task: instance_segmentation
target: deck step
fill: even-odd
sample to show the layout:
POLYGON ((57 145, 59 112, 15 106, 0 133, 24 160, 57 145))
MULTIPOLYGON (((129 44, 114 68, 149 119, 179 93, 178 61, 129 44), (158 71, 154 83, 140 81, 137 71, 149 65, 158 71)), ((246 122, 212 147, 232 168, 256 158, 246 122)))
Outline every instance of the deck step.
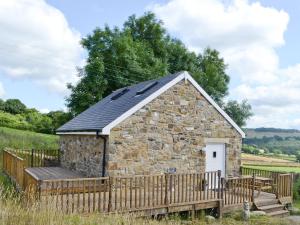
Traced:
POLYGON ((268 213, 267 214, 268 216, 275 217, 281 217, 288 216, 289 215, 289 211, 287 210, 278 210, 280 211, 276 211, 268 213))
POLYGON ((260 207, 265 206, 278 204, 278 199, 274 198, 275 199, 267 199, 256 201, 255 202, 256 207, 260 207))
POLYGON ((284 206, 281 204, 271 204, 273 205, 268 205, 256 207, 259 208, 257 209, 263 211, 267 213, 269 213, 282 210, 284 209, 284 206))
POLYGON ((262 199, 254 202, 255 205, 258 210, 263 211, 267 214, 266 215, 273 217, 283 217, 289 215, 289 211, 287 210, 285 210, 285 206, 282 204, 274 197, 275 198, 262 199))

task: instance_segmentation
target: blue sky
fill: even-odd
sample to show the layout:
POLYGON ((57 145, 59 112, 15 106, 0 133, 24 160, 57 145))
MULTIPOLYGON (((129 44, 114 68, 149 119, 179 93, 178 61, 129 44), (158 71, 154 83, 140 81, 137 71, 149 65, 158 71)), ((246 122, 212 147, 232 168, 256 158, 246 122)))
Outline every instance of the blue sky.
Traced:
POLYGON ((97 0, 63 0, 16 0, 6 1, 2 0, 0 4, 0 31, 2 35, 0 39, 0 97, 5 99, 10 98, 20 98, 27 106, 37 108, 42 111, 65 109, 65 97, 68 93, 65 87, 67 82, 74 83, 78 80, 75 67, 84 64, 85 53, 80 47, 79 42, 80 38, 85 36, 96 27, 102 27, 106 24, 113 26, 121 26, 126 19, 132 14, 141 15, 148 10, 154 11, 159 18, 163 20, 169 33, 183 40, 187 47, 196 52, 201 52, 207 45, 220 51, 228 65, 228 72, 231 77, 230 92, 229 98, 240 100, 247 98, 253 107, 255 116, 248 121, 248 127, 268 126, 290 128, 300 128, 300 107, 298 103, 300 99, 300 47, 298 43, 300 39, 299 23, 300 19, 300 2, 292 0, 265 0, 257 1, 235 0, 169 0, 127 0, 121 1, 113 0, 109 1, 97 0))

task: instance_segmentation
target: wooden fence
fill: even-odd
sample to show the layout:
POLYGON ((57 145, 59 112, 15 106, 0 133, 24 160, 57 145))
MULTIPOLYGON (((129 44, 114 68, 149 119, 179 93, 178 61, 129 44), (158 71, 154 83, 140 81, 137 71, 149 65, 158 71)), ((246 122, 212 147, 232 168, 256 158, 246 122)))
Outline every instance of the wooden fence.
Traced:
POLYGON ((32 150, 26 149, 15 149, 7 148, 3 151, 14 153, 12 154, 16 155, 24 160, 24 165, 26 168, 29 167, 37 167, 54 166, 58 166, 60 162, 60 151, 57 149, 52 149, 54 150, 48 149, 30 149, 32 150))
POLYGON ((278 177, 277 189, 277 193, 276 194, 279 199, 290 197, 292 197, 293 193, 293 175, 291 174, 279 174, 278 177))
POLYGON ((255 176, 265 177, 272 178, 273 182, 273 188, 269 190, 263 190, 266 192, 270 192, 274 194, 275 194, 278 199, 287 198, 292 198, 293 194, 293 174, 289 173, 283 173, 265 170, 251 168, 241 167, 241 171, 242 175, 251 175, 255 174, 255 176))
POLYGON ((53 180, 40 181, 37 194, 44 204, 51 204, 63 211, 70 212, 78 211, 79 212, 91 212, 95 211, 104 212, 119 212, 143 210, 182 205, 202 202, 217 201, 221 198, 221 181, 220 172, 211 172, 195 174, 171 174, 122 177, 83 178, 75 179, 53 180))
POLYGON ((245 178, 241 177, 240 178, 236 178, 222 179, 222 198, 224 202, 224 206, 240 205, 244 203, 246 201, 250 202, 248 203, 254 202, 254 193, 255 181, 255 177, 249 177, 245 178))
POLYGON ((17 184, 21 186, 19 187, 23 187, 24 173, 25 163, 24 159, 21 158, 14 154, 14 153, 7 151, 4 150, 3 153, 3 168, 6 173, 13 179, 14 179, 17 184))
MULTIPOLYGON (((27 165, 33 161, 22 159, 20 155, 27 155, 27 153, 3 150, 3 167, 5 172, 20 185, 28 196, 38 199, 44 204, 54 207, 66 212, 125 212, 148 210, 152 210, 164 208, 168 213, 171 207, 180 207, 186 211, 191 209, 195 210, 197 204, 203 204, 201 208, 216 207, 223 207, 218 203, 223 202, 223 206, 228 207, 242 205, 244 201, 254 202, 254 192, 257 185, 256 177, 260 176, 265 177, 274 178, 274 191, 278 199, 292 198, 292 184, 293 176, 290 174, 283 174, 254 169, 242 168, 242 174, 248 176, 224 179, 226 178, 221 178, 221 171, 187 174, 172 174, 129 176, 115 177, 79 178, 74 179, 52 180, 39 180, 24 169, 27 165)), ((45 154, 37 154, 40 160, 46 158, 45 154)))
POLYGON ((30 178, 30 174, 25 174, 24 169, 28 167, 52 166, 56 166, 59 161, 59 155, 58 150, 27 150, 11 149, 7 148, 2 151, 3 157, 3 168, 4 172, 10 176, 16 183, 20 188, 24 188, 28 186, 27 185, 36 183, 34 179, 30 178))

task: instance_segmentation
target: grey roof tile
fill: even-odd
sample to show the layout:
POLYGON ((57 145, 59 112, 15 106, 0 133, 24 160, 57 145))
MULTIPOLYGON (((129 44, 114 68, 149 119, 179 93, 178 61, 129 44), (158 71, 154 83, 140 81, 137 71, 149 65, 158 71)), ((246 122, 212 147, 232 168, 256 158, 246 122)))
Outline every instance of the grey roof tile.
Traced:
POLYGON ((181 74, 180 72, 170 75, 154 80, 147 81, 139 83, 135 85, 130 86, 119 89, 106 97, 80 114, 59 128, 58 127, 57 132, 92 131, 101 131, 104 127, 129 110, 143 100, 172 80, 181 74), (158 81, 158 83, 150 89, 144 93, 140 95, 136 96, 136 92, 146 87, 146 86, 154 81, 158 81), (112 97, 121 92, 126 88, 130 89, 125 94, 115 100, 111 100, 112 97))

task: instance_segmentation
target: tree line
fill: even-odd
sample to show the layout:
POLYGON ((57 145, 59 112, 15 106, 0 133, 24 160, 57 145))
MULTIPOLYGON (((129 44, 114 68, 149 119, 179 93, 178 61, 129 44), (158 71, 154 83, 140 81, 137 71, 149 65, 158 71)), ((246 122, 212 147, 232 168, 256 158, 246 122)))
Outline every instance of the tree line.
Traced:
POLYGON ((57 128, 72 118, 71 114, 60 110, 56 111, 52 111, 48 113, 42 113, 34 108, 27 108, 25 104, 18 99, 8 99, 5 101, 0 98, 0 126, 18 129, 24 130, 28 130, 43 133, 53 134, 57 128))
POLYGON ((151 12, 147 12, 142 17, 130 16, 121 28, 117 27, 112 28, 106 25, 104 28, 97 28, 90 34, 81 40, 82 47, 87 51, 87 61, 85 66, 79 69, 78 75, 81 79, 76 85, 68 84, 71 94, 66 100, 66 104, 74 117, 109 94, 114 90, 140 82, 153 79, 158 78, 167 74, 185 70, 189 72, 193 77, 205 90, 231 117, 240 126, 245 126, 247 120, 252 114, 250 105, 245 100, 240 103, 234 100, 224 101, 225 97, 228 96, 228 89, 230 78, 226 71, 227 66, 217 50, 207 47, 200 53, 196 53, 190 50, 178 39, 171 37, 163 26, 163 22, 157 19, 155 15, 151 12))

